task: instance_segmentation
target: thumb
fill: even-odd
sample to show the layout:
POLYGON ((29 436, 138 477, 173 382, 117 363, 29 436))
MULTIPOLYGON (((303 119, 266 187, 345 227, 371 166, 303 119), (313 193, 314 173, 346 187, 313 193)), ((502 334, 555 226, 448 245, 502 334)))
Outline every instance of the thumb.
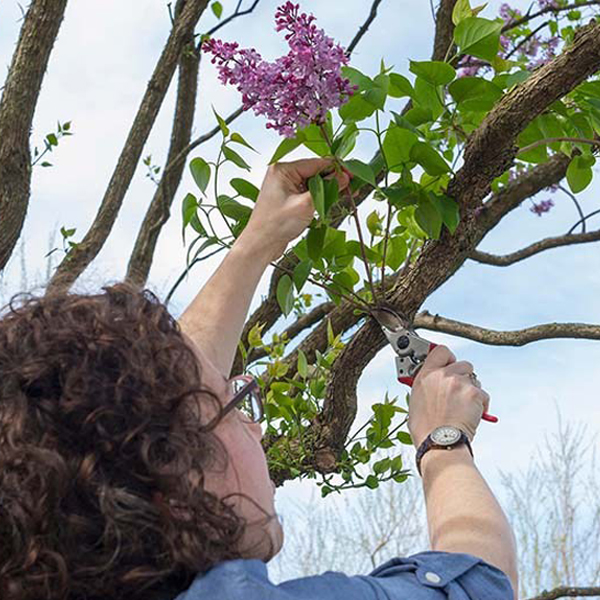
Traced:
POLYGON ((311 158, 309 159, 301 159, 285 163, 279 163, 283 166, 290 172, 296 175, 303 180, 311 177, 333 164, 333 158, 311 158))

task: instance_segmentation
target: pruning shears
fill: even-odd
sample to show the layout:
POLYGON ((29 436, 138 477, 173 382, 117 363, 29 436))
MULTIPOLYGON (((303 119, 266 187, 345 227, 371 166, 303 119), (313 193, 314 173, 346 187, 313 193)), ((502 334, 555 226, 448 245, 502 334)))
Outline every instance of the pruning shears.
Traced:
MULTIPOLYGON (((372 316, 377 320, 396 355, 395 359, 398 381, 411 387, 428 354, 438 345, 419 336, 411 327, 408 320, 391 308, 379 306, 371 311, 372 316)), ((499 422, 497 417, 484 412, 481 419, 491 422, 499 422)))

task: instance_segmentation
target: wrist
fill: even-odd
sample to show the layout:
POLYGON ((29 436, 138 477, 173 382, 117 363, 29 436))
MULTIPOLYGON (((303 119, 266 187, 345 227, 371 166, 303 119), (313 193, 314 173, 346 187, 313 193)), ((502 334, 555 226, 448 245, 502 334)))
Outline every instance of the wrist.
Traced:
POLYGON ((239 252, 240 255, 253 261, 257 261, 262 264, 266 268, 270 262, 279 258, 285 248, 281 249, 272 243, 266 242, 264 236, 251 230, 245 229, 242 233, 236 240, 232 246, 231 251, 239 252))
POLYGON ((420 465, 423 480, 452 465, 459 464, 469 464, 474 466, 474 460, 466 444, 461 444, 450 449, 440 448, 433 448, 429 450, 423 455, 420 465))

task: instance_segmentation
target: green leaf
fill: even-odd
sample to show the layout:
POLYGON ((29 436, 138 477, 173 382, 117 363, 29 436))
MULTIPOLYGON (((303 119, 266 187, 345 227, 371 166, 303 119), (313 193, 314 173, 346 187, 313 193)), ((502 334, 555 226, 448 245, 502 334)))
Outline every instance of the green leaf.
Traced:
POLYGON ((437 151, 428 144, 423 142, 416 142, 412 147, 410 151, 410 159, 422 166, 427 173, 434 176, 443 174, 452 170, 450 167, 437 151))
POLYGON ((373 468, 374 473, 379 474, 383 473, 391 467, 391 459, 389 458, 385 458, 383 459, 378 461, 374 463, 373 468))
POLYGON ((452 14, 452 21, 454 25, 458 25, 461 21, 472 16, 472 11, 469 0, 458 0, 455 5, 452 14))
POLYGON ((190 222, 193 216, 196 215, 198 203, 196 198, 193 194, 189 193, 185 196, 182 205, 182 209, 183 231, 190 222))
POLYGON ((46 136, 46 138, 51 146, 56 146, 58 145, 58 141, 56 135, 52 133, 46 136))
POLYGON ((413 92, 412 86, 409 80, 402 75, 395 73, 389 73, 389 82, 388 95, 395 98, 408 97, 412 96, 413 92))
POLYGON ((308 187, 311 194, 315 209, 321 219, 325 219, 325 193, 323 180, 319 174, 317 174, 308 179, 308 187))
POLYGON ((211 4, 211 8, 216 17, 219 19, 221 18, 223 8, 222 7, 221 3, 217 1, 216 1, 211 4))
MULTIPOLYGON (((544 136, 540 128, 538 119, 536 118, 518 135, 517 140, 518 145, 523 148, 539 140, 544 139, 544 136)), ((517 154, 519 159, 527 162, 542 163, 546 161, 547 157, 547 149, 546 145, 542 144, 526 152, 517 154)))
POLYGON ((330 152, 326 139, 324 137, 320 127, 315 124, 312 124, 300 130, 304 137, 303 145, 319 156, 327 156, 330 152))
MULTIPOLYGON (((397 438, 402 444, 411 445, 413 444, 412 439, 409 433, 401 431, 397 433, 397 438)), ((398 468, 401 468, 401 463, 400 461, 400 467, 398 468)))
POLYGON ((292 281, 288 274, 284 274, 278 281, 276 293, 277 300, 283 314, 286 316, 290 313, 293 307, 294 297, 292 281))
POLYGON ((213 105, 212 109, 214 114, 216 118, 222 133, 224 137, 228 136, 230 131, 225 121, 216 111, 213 105))
POLYGON ((351 96, 350 100, 341 106, 338 111, 341 118, 344 122, 356 122, 361 121, 371 116, 375 112, 376 108, 373 104, 369 102, 361 95, 357 95, 351 96))
POLYGON ((444 195, 436 197, 440 200, 438 206, 440 210, 443 223, 444 223, 452 235, 454 233, 460 220, 459 208, 457 203, 450 197, 444 195))
POLYGON ((388 128, 383 141, 383 152, 387 162, 388 168, 391 172, 402 172, 403 165, 410 161, 410 149, 418 140, 417 136, 407 129, 400 128, 396 124, 392 123, 388 128))
POLYGON ((426 234, 433 239, 438 239, 441 231, 442 219, 437 207, 428 197, 423 196, 418 205, 415 212, 415 219, 417 223, 426 234))
POLYGON ((499 51, 499 41, 503 24, 499 22, 489 20, 476 17, 470 17, 461 21, 456 27, 454 31, 454 41, 459 47, 461 53, 481 58, 488 61, 492 61, 499 51))
POLYGON ((190 169, 195 182, 198 186, 204 195, 210 180, 211 170, 210 172, 210 167, 204 159, 197 157, 190 162, 190 169))
POLYGON ((257 323, 253 326, 248 334, 248 342, 250 346, 254 348, 256 347, 260 347, 263 345, 261 333, 266 323, 257 323))
POLYGON ((311 260, 300 261, 294 268, 293 273, 293 281, 297 291, 299 293, 307 280, 310 274, 313 264, 311 260))
POLYGON ((305 136, 300 132, 298 132, 295 138, 286 138, 280 143, 270 161, 269 160, 269 165, 275 163, 298 147, 304 142, 305 136))
POLYGON ((458 105, 458 108, 462 110, 481 111, 487 111, 491 109, 498 99, 502 97, 503 93, 501 89, 493 83, 482 78, 474 77, 462 77, 451 84, 448 89, 450 93, 458 105))
POLYGON ((433 120, 433 115, 431 110, 421 106, 415 106, 409 110, 405 113, 405 117, 407 121, 416 127, 420 125, 428 122, 433 120))
POLYGON ((347 66, 343 66, 341 69, 342 76, 348 79, 352 85, 358 85, 360 90, 363 91, 372 87, 373 85, 373 80, 357 69, 352 67, 347 66))
POLYGON ((355 145, 359 132, 355 123, 351 121, 338 136, 334 140, 332 144, 332 151, 334 155, 340 158, 343 158, 351 152, 355 145))
POLYGON ((326 226, 322 225, 319 227, 310 228, 307 237, 307 247, 308 255, 311 260, 316 261, 320 258, 323 249, 323 245, 327 228, 326 226))
POLYGON ((243 205, 226 195, 219 195, 217 199, 217 206, 224 215, 238 221, 250 217, 252 210, 248 207, 243 205))
POLYGON ((304 378, 306 378, 308 373, 308 364, 306 356, 304 352, 299 348, 298 353, 297 370, 299 375, 304 378))
POLYGON ((386 264, 395 272, 405 260, 407 255, 408 248, 405 239, 399 236, 396 236, 389 239, 386 256, 386 264))
POLYGON ((230 138, 230 142, 233 142, 238 143, 254 151, 254 152, 258 152, 238 133, 234 132, 235 133, 232 133, 230 138))
POLYGON ((418 198, 414 191, 411 187, 394 187, 392 186, 387 188, 382 189, 382 191, 391 204, 396 208, 402 208, 416 203, 418 198))
POLYGON ((237 193, 243 197, 249 199, 254 202, 256 201, 259 194, 259 189, 250 182, 242 178, 234 178, 230 180, 230 184, 237 193))
POLYGON ((439 86, 436 86, 421 78, 417 78, 415 82, 415 92, 413 98, 415 105, 425 108, 431 113, 431 119, 435 120, 444 112, 444 106, 440 97, 439 86))
POLYGON ((371 489, 375 489, 379 486, 379 482, 377 478, 373 475, 368 475, 365 481, 365 485, 369 488, 371 489))
POLYGON ((368 216, 366 220, 367 227, 372 236, 381 235, 383 230, 381 221, 383 221, 377 211, 372 211, 368 216))
POLYGON ((410 71, 419 77, 434 85, 446 85, 455 79, 456 75, 455 69, 447 63, 439 61, 410 61, 410 71))
POLYGON ((334 204, 338 201, 339 197, 339 185, 337 179, 334 177, 330 179, 323 180, 324 186, 324 194, 325 196, 324 205, 325 217, 329 212, 329 211, 334 204))
POLYGON ((246 170, 251 171, 250 167, 240 155, 233 150, 227 146, 223 145, 222 148, 224 156, 238 166, 246 170))
POLYGON ((371 184, 374 187, 376 187, 375 175, 370 165, 356 159, 352 159, 343 162, 343 166, 345 166, 348 170, 353 175, 366 182, 371 184))
POLYGON ((365 100, 380 110, 383 110, 387 96, 389 85, 389 79, 387 75, 379 74, 374 78, 372 87, 364 92, 363 96, 365 100))
POLYGON ((593 178, 593 171, 589 161, 589 157, 578 155, 572 159, 568 167, 566 176, 570 188, 573 193, 579 193, 588 187, 593 178))

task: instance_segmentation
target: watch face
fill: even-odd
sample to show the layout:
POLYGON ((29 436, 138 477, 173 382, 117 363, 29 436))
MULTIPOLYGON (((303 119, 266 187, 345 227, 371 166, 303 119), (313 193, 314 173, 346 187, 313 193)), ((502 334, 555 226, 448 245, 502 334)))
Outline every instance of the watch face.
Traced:
POLYGON ((433 441, 437 444, 442 445, 449 445, 454 443, 459 440, 461 436, 461 432, 457 428, 450 426, 443 426, 438 428, 431 433, 431 437, 433 441))

